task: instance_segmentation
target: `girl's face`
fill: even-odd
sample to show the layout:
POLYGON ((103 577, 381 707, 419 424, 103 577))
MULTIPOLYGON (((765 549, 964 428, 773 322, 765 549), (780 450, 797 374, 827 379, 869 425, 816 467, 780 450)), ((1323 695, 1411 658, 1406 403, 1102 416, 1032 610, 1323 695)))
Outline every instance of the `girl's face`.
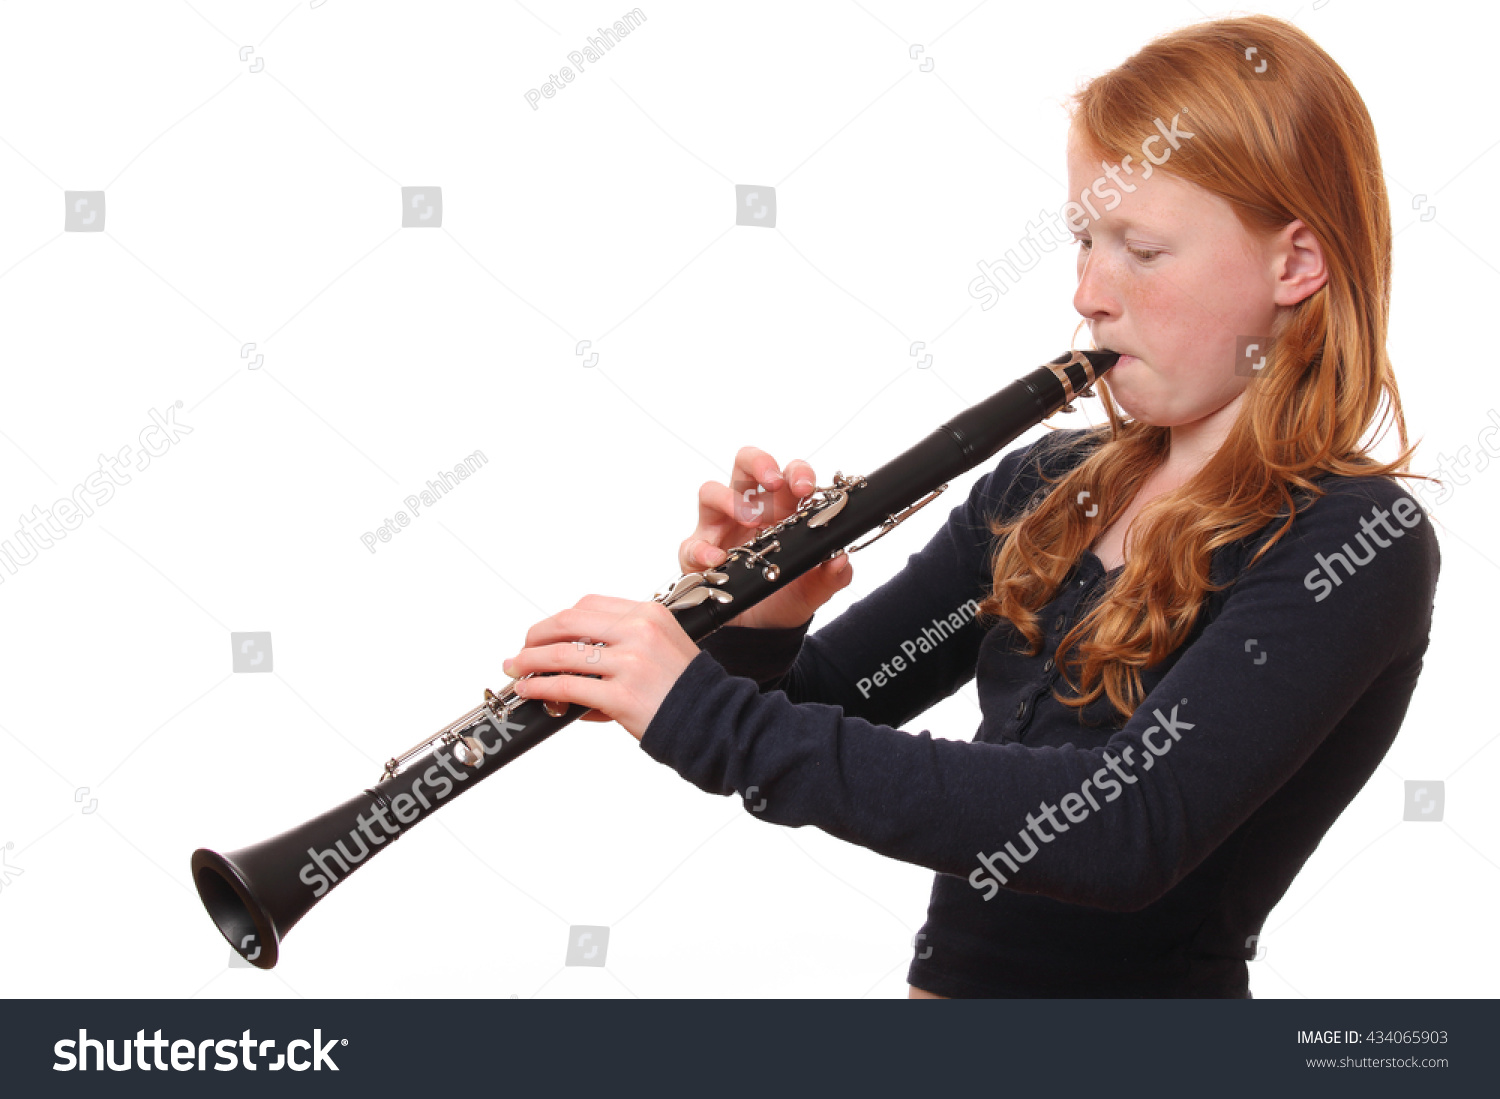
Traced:
POLYGON ((1074 126, 1068 144, 1069 197, 1076 201, 1085 190, 1097 218, 1086 214, 1073 220, 1079 251, 1075 308, 1088 321, 1095 345, 1125 355, 1107 377, 1112 395, 1129 416, 1152 425, 1172 427, 1196 423, 1222 410, 1225 430, 1235 410, 1230 406, 1256 377, 1251 368, 1262 353, 1279 308, 1301 300, 1327 281, 1321 250, 1309 230, 1298 220, 1270 235, 1249 234, 1225 200, 1158 167, 1145 179, 1146 163, 1132 161, 1130 173, 1087 147, 1074 126), (1240 365, 1247 340, 1262 347, 1240 365), (1109 210, 1111 186, 1121 197, 1109 210))

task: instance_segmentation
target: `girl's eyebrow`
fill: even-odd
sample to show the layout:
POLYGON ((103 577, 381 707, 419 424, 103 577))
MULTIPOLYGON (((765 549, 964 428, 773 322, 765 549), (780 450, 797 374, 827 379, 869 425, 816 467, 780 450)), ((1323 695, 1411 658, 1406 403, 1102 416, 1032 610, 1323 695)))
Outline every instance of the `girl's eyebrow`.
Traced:
POLYGON ((1099 219, 1090 219, 1088 228, 1093 227, 1103 221, 1107 230, 1122 232, 1138 228, 1149 232, 1164 232, 1168 227, 1158 222, 1152 222, 1123 217, 1116 218, 1106 211, 1099 219))

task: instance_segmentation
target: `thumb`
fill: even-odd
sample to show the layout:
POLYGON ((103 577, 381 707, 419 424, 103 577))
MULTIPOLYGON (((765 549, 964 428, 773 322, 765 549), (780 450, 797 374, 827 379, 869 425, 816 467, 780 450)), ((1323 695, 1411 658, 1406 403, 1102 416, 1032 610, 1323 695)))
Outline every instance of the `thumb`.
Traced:
POLYGON ((847 553, 842 553, 835 557, 822 563, 816 571, 818 591, 821 597, 819 604, 847 586, 853 579, 852 563, 847 553))

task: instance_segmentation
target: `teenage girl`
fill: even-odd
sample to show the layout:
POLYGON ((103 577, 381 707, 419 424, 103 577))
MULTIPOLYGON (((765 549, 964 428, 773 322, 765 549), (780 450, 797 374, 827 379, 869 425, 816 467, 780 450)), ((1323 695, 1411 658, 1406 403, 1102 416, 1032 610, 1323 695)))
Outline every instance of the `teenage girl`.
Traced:
MULTIPOLYGON (((1164 36, 1086 86, 1073 99, 1064 218, 1077 241, 1076 307, 1097 346, 1123 355, 1097 386, 1109 421, 1098 429, 1056 431, 1006 454, 898 575, 811 635, 812 614, 853 578, 843 554, 799 578, 697 646, 663 606, 593 595, 533 627, 506 674, 574 673, 524 679, 519 694, 583 705, 630 731, 647 753, 713 794, 739 793, 763 822, 807 825, 937 873, 908 974, 911 996, 1249 996, 1247 967, 1264 921, 1317 843, 1375 770, 1399 729, 1426 650, 1440 555, 1427 517, 1394 477, 1405 476, 1411 454, 1386 344, 1392 233, 1375 134, 1360 95, 1332 59, 1290 23, 1257 17, 1203 23, 1164 36), (972 742, 901 731, 904 724, 975 678, 984 719, 972 742), (1403 452, 1385 465, 1367 454, 1383 397, 1403 452)), ((811 465, 742 448, 730 484, 770 490, 754 517, 727 484, 702 485, 697 529, 679 547, 683 572, 720 564, 729 549, 788 514, 817 481, 811 465)))

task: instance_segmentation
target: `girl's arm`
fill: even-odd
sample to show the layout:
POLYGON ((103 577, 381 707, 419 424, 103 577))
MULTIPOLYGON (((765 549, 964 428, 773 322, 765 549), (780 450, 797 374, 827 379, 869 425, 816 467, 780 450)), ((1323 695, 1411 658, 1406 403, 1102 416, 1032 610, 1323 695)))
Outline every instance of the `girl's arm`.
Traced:
MULTIPOLYGON (((752 681, 730 676, 705 652, 692 661, 669 693, 640 741, 643 750, 707 792, 726 794, 759 787, 758 818, 789 826, 811 825, 887 856, 967 879, 978 890, 996 869, 1008 879, 999 885, 1068 902, 1124 911, 1137 911, 1161 897, 1284 786, 1337 733, 1337 741, 1314 770, 1333 777, 1314 795, 1344 806, 1373 771, 1401 723, 1427 644, 1440 554, 1429 521, 1405 491, 1384 479, 1335 479, 1280 542, 1234 583, 1220 613, 1180 655, 1126 724, 1101 747, 1030 748, 1021 743, 962 742, 902 732, 877 718, 905 719, 923 696, 961 680, 939 656, 920 689, 897 680, 852 710, 758 691, 752 681), (1023 832, 1038 849, 1013 872, 994 856, 1010 840, 1023 855, 1030 848, 1023 832), (1347 542, 1363 559, 1362 534, 1374 555, 1349 571, 1347 542), (1338 584, 1321 582, 1337 569, 1338 584)), ((852 682, 890 642, 864 643, 842 618, 803 645, 818 644, 800 682, 844 703, 860 697, 852 682)), ((923 585, 931 606, 950 596, 941 579, 909 569, 891 585, 923 585)), ((927 566, 967 556, 947 529, 925 550, 927 566)), ((883 590, 867 598, 884 610, 883 590)), ((914 615, 901 620, 897 632, 913 627, 914 615)))

